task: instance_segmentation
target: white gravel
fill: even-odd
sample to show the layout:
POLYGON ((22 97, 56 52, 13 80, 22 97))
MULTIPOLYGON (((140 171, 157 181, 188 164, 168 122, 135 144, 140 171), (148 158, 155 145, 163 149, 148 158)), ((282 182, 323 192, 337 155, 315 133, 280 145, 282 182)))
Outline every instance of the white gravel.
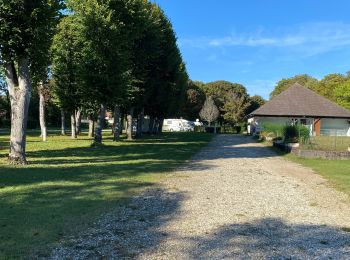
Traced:
POLYGON ((184 166, 169 175, 158 187, 149 189, 133 199, 129 206, 118 208, 100 219, 94 228, 72 238, 68 238, 52 251, 51 259, 119 259, 233 259, 350 259, 350 201, 348 196, 331 188, 325 180, 308 169, 278 157, 274 152, 249 138, 229 135, 218 135, 211 143, 184 166))

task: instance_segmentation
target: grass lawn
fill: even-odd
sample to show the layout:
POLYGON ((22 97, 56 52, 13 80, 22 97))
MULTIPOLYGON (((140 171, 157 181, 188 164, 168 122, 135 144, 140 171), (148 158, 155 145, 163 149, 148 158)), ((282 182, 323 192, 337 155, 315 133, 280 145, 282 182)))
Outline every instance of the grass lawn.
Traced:
POLYGON ((330 136, 318 136, 316 137, 311 137, 310 139, 310 143, 308 144, 302 144, 301 148, 306 149, 317 150, 338 151, 347 151, 348 147, 350 147, 350 137, 338 136, 334 137, 330 136))
POLYGON ((330 181, 331 184, 336 188, 346 193, 350 196, 350 160, 332 160, 318 159, 300 158, 292 154, 288 154, 284 156, 291 160, 304 166, 312 168, 315 172, 321 175, 330 181))
POLYGON ((85 136, 80 137, 76 140, 72 140, 68 137, 61 137, 51 132, 47 143, 40 142, 39 133, 30 132, 27 145, 27 158, 31 165, 24 167, 7 165, 5 156, 8 151, 7 145, 8 136, 3 130, 0 134, 0 259, 29 257, 34 254, 45 256, 48 251, 48 246, 65 236, 84 229, 92 224, 100 215, 126 200, 142 188, 155 184, 162 176, 184 162, 211 140, 212 135, 203 133, 170 133, 159 136, 147 137, 138 141, 113 143, 110 136, 106 136, 103 147, 90 148, 91 141, 85 136))

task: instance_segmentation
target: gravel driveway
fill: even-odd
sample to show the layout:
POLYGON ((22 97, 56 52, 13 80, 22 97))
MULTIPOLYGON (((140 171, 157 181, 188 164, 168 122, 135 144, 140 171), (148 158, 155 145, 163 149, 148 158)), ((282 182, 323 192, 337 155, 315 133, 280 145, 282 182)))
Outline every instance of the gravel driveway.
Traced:
POLYGON ((96 223, 96 227, 63 244, 52 252, 51 259, 70 258, 76 259, 95 258, 113 259, 118 258, 153 259, 194 259, 198 258, 215 259, 233 258, 254 259, 302 259, 306 258, 329 259, 350 259, 350 202, 347 196, 329 187, 326 181, 308 169, 279 157, 271 150, 255 142, 249 137, 243 137, 228 135, 219 135, 187 164, 171 174, 158 186, 149 189, 139 196, 135 197, 127 207, 119 207, 96 223))

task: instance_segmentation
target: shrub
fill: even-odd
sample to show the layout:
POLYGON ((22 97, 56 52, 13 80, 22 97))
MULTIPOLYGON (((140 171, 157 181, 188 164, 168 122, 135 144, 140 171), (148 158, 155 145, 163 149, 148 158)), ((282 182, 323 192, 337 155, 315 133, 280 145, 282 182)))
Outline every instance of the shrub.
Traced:
POLYGON ((271 138, 282 137, 284 132, 284 130, 283 132, 284 126, 280 124, 264 123, 262 126, 263 131, 261 133, 263 137, 269 137, 271 138))
POLYGON ((235 130, 237 134, 240 134, 242 129, 242 127, 238 125, 236 127, 235 125, 235 130))
POLYGON ((283 133, 285 142, 289 143, 298 142, 304 143, 308 142, 308 141, 310 137, 310 133, 309 128, 303 125, 299 125, 295 126, 289 125, 290 126, 285 126, 284 129, 283 133))

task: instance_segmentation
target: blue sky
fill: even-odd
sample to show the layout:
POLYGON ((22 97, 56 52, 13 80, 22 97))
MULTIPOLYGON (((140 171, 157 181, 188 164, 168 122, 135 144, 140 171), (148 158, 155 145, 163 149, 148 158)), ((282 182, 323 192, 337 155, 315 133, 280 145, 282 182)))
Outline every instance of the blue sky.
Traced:
POLYGON ((277 81, 284 78, 306 73, 319 79, 330 73, 344 73, 350 70, 350 1, 346 0, 331 1, 327 0, 218 0, 157 0, 172 22, 178 38, 178 43, 186 63, 191 79, 207 82, 217 80, 226 80, 243 84, 247 88, 250 95, 257 94, 267 98, 277 81))

